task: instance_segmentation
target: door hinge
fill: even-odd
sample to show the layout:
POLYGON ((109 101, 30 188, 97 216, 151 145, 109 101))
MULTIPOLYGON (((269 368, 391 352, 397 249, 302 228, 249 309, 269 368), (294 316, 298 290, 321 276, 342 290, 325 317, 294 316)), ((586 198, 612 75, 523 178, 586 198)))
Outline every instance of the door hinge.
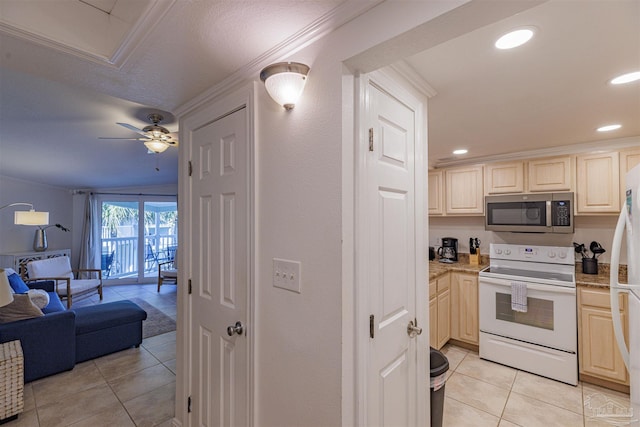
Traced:
POLYGON ((191 413, 191 404, 192 400, 190 395, 187 400, 187 409, 188 413, 191 413))
POLYGON ((374 314, 370 315, 369 320, 370 338, 374 338, 375 333, 374 318, 374 314))
POLYGON ((192 176, 193 169, 192 164, 192 162, 190 161, 188 161, 188 175, 191 176, 192 176))
POLYGON ((192 281, 190 278, 188 281, 188 294, 192 294, 192 281))
POLYGON ((371 128, 369 130, 369 151, 374 151, 374 130, 375 129, 371 128))

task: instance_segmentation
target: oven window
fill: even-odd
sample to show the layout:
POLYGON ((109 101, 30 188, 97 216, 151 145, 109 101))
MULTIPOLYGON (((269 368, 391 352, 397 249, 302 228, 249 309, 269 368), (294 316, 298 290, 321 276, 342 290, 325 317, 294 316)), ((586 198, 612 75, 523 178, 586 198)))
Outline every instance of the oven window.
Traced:
POLYGON ((527 312, 520 312, 511 310, 511 294, 496 293, 496 319, 549 330, 554 330, 554 302, 551 300, 545 300, 537 298, 527 297, 527 312))

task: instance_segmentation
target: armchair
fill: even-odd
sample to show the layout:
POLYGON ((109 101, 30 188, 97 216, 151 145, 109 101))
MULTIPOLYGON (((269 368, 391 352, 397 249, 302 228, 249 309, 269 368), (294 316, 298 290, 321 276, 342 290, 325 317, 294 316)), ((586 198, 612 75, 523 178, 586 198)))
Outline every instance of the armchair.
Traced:
POLYGON ((102 290, 102 271, 99 269, 71 269, 70 261, 67 256, 32 261, 27 264, 29 280, 55 280, 55 290, 62 300, 67 299, 67 308, 71 307, 73 298, 87 296, 97 291, 101 301, 103 297, 102 290), (81 272, 88 272, 97 275, 97 278, 85 279, 76 279, 75 273, 81 272))

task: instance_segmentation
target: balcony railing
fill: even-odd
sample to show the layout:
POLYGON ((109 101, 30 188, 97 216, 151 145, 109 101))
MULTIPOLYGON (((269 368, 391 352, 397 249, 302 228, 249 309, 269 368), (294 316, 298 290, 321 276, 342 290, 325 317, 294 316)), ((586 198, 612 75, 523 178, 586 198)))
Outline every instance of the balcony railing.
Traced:
MULTIPOLYGON (((126 237, 106 238, 102 237, 102 260, 101 264, 103 278, 108 279, 113 279, 127 277, 136 277, 140 269, 138 264, 138 238, 134 237, 126 237)), ((158 262, 173 260, 177 244, 177 235, 163 235, 161 236, 149 236, 145 237, 144 252, 143 260, 145 273, 157 272, 158 262)))

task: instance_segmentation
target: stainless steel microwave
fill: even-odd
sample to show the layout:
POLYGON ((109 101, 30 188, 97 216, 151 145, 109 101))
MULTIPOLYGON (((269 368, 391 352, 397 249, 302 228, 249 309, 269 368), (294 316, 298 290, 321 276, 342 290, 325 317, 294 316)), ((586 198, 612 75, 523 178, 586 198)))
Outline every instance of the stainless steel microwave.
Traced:
POLYGON ((564 193, 543 193, 485 196, 485 229, 493 231, 552 233, 574 233, 574 222, 573 211, 574 195, 571 191, 564 193))

